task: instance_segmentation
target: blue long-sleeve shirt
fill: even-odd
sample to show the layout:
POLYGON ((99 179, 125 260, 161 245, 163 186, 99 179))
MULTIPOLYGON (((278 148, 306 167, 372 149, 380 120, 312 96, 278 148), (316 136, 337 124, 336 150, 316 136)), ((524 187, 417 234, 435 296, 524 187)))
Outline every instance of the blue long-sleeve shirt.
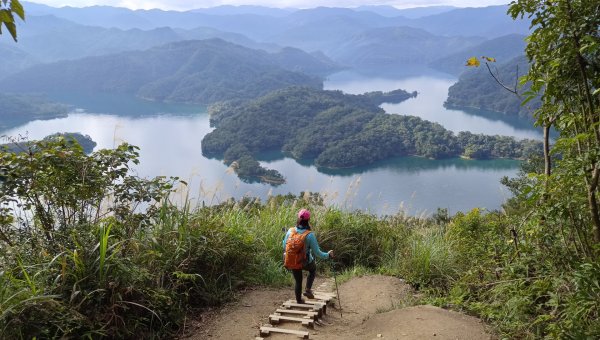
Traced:
MULTIPOLYGON (((308 264, 315 260, 314 259, 313 253, 319 257, 325 259, 329 258, 329 253, 321 251, 316 237, 314 233, 310 233, 305 239, 305 247, 307 252, 308 258, 308 264)), ((291 232, 289 228, 283 240, 283 248, 285 252, 285 249, 287 240, 291 232)), ((295 227, 297 233, 302 234, 308 231, 307 229, 302 229, 295 227)))

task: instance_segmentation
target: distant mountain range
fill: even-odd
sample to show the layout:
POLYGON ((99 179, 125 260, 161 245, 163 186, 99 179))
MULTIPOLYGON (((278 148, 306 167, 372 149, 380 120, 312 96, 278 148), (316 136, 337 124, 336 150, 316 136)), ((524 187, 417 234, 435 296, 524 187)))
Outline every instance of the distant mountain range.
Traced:
POLYGON ((398 9, 388 6, 362 6, 354 9, 322 7, 307 9, 278 9, 256 6, 225 6, 181 12, 156 10, 134 10, 105 6, 96 6, 80 8, 68 7, 57 8, 31 3, 24 3, 28 15, 52 15, 85 25, 126 29, 137 28, 147 30, 166 26, 174 28, 192 29, 201 26, 245 35, 254 40, 266 42, 274 42, 274 37, 287 36, 281 32, 294 31, 311 24, 315 30, 327 31, 329 23, 335 25, 335 21, 352 21, 365 28, 373 28, 400 25, 421 28, 438 35, 453 35, 497 37, 512 33, 524 34, 528 32, 529 22, 525 20, 515 22, 506 14, 508 6, 493 6, 477 8, 457 8, 441 6, 398 9))
POLYGON ((523 53, 523 36, 529 32, 528 20, 514 22, 506 13, 508 6, 494 6, 479 8, 457 8, 441 6, 403 9, 386 6, 362 6, 355 8, 276 9, 258 6, 222 6, 183 12, 155 10, 135 10, 106 6, 56 8, 32 3, 24 3, 29 18, 25 23, 19 22, 19 43, 7 39, 0 40, 3 63, 0 67, 0 78, 23 90, 68 89, 132 93, 148 99, 207 103, 240 95, 242 90, 250 89, 249 98, 264 93, 254 88, 267 83, 265 90, 290 85, 321 86, 321 81, 313 76, 322 76, 344 67, 363 69, 378 68, 387 73, 395 70, 428 66, 455 75, 460 75, 467 57, 487 55, 503 61, 523 53), (188 41, 214 38, 225 40, 201 43, 188 41), (222 80, 219 72, 225 72, 222 80))
POLYGON ((440 53, 453 53, 473 46, 482 42, 483 38, 474 37, 468 38, 458 36, 452 37, 436 36, 422 29, 407 27, 386 27, 367 30, 354 36, 329 53, 333 59, 343 64, 358 68, 387 68, 418 64, 425 65, 435 58, 439 57, 440 53))
POLYGON ((166 27, 161 27, 148 30, 142 30, 138 28, 128 29, 109 28, 83 25, 51 15, 38 16, 28 15, 26 24, 22 24, 18 32, 20 40, 16 43, 11 40, 0 40, 0 50, 4 51, 3 58, 8 53, 19 55, 20 62, 11 65, 2 75, 7 75, 21 70, 36 63, 76 59, 89 56, 95 56, 131 50, 143 50, 166 43, 184 40, 194 40, 218 38, 251 48, 276 51, 282 48, 274 44, 258 43, 241 34, 226 32, 207 27, 198 27, 189 30, 166 27))
POLYGON ((36 63, 75 59, 133 50, 142 50, 175 41, 219 38, 246 47, 274 52, 285 46, 292 46, 311 52, 320 51, 336 61, 351 67, 378 65, 386 68, 417 64, 425 65, 434 60, 433 67, 452 74, 459 74, 464 55, 490 48, 498 58, 520 54, 522 44, 509 39, 493 40, 511 33, 514 37, 528 33, 528 21, 513 22, 506 14, 507 6, 493 6, 481 8, 427 7, 400 10, 389 6, 362 6, 354 9, 322 7, 307 9, 278 9, 256 6, 223 6, 184 12, 153 10, 134 10, 105 6, 78 8, 69 7, 57 8, 26 2, 28 22, 19 24, 19 43, 0 39, 0 46, 12 66, 3 68, 0 78, 19 71, 36 63), (466 53, 454 55, 462 50, 466 53), (485 39, 491 39, 486 46, 485 39), (484 44, 477 50, 479 44, 484 44))
POLYGON ((0 87, 14 91, 39 91, 43 92, 62 91, 79 91, 129 93, 151 100, 199 103, 206 104, 222 100, 254 98, 273 90, 293 85, 299 85, 322 88, 321 77, 308 75, 327 73, 337 70, 335 64, 320 57, 310 55, 300 50, 291 48, 285 49, 279 53, 272 54, 259 50, 250 49, 218 39, 196 41, 183 41, 166 44, 143 51, 132 51, 109 55, 38 65, 7 77, 0 87))

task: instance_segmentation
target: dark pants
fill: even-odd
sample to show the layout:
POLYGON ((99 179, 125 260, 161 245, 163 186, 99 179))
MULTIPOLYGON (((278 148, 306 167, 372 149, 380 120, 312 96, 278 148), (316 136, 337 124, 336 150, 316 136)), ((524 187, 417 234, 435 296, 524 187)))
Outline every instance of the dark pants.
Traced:
POLYGON ((295 295, 297 303, 301 303, 302 299, 301 298, 302 289, 303 273, 303 269, 309 272, 307 279, 306 286, 306 290, 311 290, 316 274, 316 261, 312 261, 306 265, 301 269, 292 269, 292 273, 295 280, 295 295))

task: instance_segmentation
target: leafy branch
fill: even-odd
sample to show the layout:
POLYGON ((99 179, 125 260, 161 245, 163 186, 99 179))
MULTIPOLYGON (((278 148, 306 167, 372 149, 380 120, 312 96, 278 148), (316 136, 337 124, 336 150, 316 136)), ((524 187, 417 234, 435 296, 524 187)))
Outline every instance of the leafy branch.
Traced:
POLYGON ((17 30, 15 20, 15 13, 21 20, 25 20, 25 14, 24 9, 19 0, 0 0, 0 34, 2 34, 2 23, 4 25, 11 35, 14 40, 17 41, 17 30))

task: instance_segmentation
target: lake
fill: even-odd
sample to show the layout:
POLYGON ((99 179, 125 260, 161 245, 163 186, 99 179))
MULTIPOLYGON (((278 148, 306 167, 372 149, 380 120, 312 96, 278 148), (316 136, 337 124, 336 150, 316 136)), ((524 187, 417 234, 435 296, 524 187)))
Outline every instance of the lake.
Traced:
MULTIPOLYGON (((80 108, 65 118, 31 122, 9 130, 0 131, 0 135, 28 135, 31 140, 56 132, 79 132, 90 135, 100 148, 111 148, 124 141, 140 147, 140 164, 135 171, 141 176, 177 176, 189 182, 186 192, 195 201, 210 204, 221 202, 231 197, 255 196, 264 199, 270 195, 309 191, 323 193, 327 203, 351 210, 357 209, 378 214, 394 214, 401 210, 411 215, 430 214, 439 207, 448 209, 451 213, 470 210, 475 207, 497 209, 510 194, 498 181, 504 176, 514 176, 518 169, 518 162, 510 160, 478 161, 455 159, 437 161, 414 157, 397 158, 361 168, 340 170, 322 170, 279 155, 267 155, 260 160, 263 165, 280 171, 287 179, 287 184, 275 187, 259 183, 247 183, 240 180, 219 160, 202 157, 200 145, 203 136, 211 130, 205 107, 175 104, 153 103, 126 96, 100 94, 92 96, 76 95, 52 95, 53 99, 72 104, 80 108)), ((399 104, 382 104, 387 113, 416 115, 441 124, 452 131, 467 130, 478 133, 511 135, 520 138, 540 138, 541 133, 523 122, 506 120, 500 115, 489 113, 474 114, 458 110, 446 110, 442 105, 446 97, 448 87, 456 81, 452 78, 436 74, 396 79, 366 76, 350 72, 343 72, 329 77, 325 84, 326 89, 339 89, 349 93, 354 93, 401 88, 419 92, 418 97, 399 104)))

